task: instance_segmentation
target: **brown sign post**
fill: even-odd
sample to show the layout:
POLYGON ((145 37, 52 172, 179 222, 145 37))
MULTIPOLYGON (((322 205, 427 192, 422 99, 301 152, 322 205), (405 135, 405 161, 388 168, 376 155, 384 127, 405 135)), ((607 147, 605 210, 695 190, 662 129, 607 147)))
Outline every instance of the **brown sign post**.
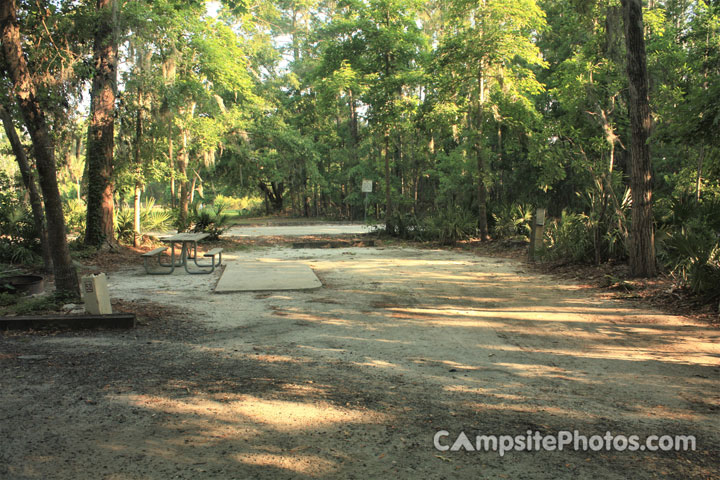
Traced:
POLYGON ((544 230, 546 211, 544 208, 537 208, 532 220, 532 229, 530 238, 529 257, 529 261, 535 261, 535 257, 538 250, 542 249, 543 243, 544 230))

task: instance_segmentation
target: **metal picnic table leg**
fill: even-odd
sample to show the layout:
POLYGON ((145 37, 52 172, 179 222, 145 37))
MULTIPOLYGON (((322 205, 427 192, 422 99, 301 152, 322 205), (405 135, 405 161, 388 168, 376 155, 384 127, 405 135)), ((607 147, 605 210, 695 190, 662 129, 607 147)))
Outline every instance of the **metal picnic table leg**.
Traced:
POLYGON ((194 252, 194 256, 192 258, 196 266, 202 269, 201 271, 192 271, 188 269, 187 258, 185 264, 185 269, 188 274, 209 274, 214 271, 214 267, 207 271, 207 266, 202 265, 198 264, 197 259, 197 243, 195 240, 193 243, 194 252))
POLYGON ((159 265, 164 268, 169 268, 169 270, 167 271, 154 272, 149 269, 147 262, 148 262, 148 258, 145 258, 145 264, 144 262, 146 273, 152 275, 169 275, 173 273, 176 266, 174 258, 175 258, 174 245, 173 243, 173 247, 171 251, 171 264, 163 264, 160 259, 159 254, 157 260, 159 265))

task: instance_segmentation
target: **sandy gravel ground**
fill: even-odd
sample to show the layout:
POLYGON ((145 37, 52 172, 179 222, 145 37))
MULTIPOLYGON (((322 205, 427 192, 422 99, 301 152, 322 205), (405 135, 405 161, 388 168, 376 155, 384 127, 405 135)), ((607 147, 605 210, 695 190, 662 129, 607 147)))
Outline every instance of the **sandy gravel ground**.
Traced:
POLYGON ((143 319, 135 331, 0 335, 0 479, 215 479, 524 478, 720 478, 720 331, 619 301, 603 300, 557 278, 528 273, 520 262, 455 252, 394 248, 305 249, 267 248, 236 252, 227 259, 273 258, 307 262, 325 285, 316 291, 216 295, 211 292, 220 275, 148 277, 139 266, 110 274, 111 295, 137 307, 169 309, 143 319), (435 450, 432 437, 441 429, 450 432, 442 443, 451 443, 462 430, 469 435, 525 435, 527 431, 550 435, 562 430, 576 430, 585 435, 695 435, 698 450, 684 452, 538 451, 506 453, 435 450))

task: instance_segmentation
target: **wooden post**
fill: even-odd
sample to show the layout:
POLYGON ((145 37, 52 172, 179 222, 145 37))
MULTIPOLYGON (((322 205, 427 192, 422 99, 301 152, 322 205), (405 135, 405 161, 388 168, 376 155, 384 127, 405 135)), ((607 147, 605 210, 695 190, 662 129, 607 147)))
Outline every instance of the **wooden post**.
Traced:
POLYGON ((541 249, 543 245, 544 229, 546 210, 543 208, 538 208, 532 218, 532 228, 530 240, 529 255, 529 260, 533 263, 535 260, 536 252, 541 249))

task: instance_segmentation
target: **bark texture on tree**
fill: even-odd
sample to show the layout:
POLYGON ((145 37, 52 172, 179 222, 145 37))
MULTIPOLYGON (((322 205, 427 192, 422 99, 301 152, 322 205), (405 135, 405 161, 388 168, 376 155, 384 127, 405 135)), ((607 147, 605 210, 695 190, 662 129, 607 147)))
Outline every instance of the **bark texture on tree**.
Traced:
POLYGON ((114 124, 115 103, 117 88, 117 43, 114 32, 116 0, 97 0, 96 7, 98 18, 95 25, 94 48, 93 52, 94 62, 94 74, 91 91, 91 108, 88 131, 88 152, 87 157, 88 175, 87 218, 85 240, 86 245, 100 246, 105 242, 114 243, 115 239, 114 229, 113 170, 114 124))
MULTIPOLYGON (((283 210, 285 186, 283 182, 270 182, 270 188, 266 183, 261 181, 258 185, 265 195, 268 202, 268 207, 272 207, 272 211, 275 213, 279 213, 283 210)), ((270 213, 268 209, 268 214, 270 213)))
POLYGON ((623 10, 627 56, 627 71, 629 83, 629 106, 631 137, 630 176, 632 199, 632 221, 630 235, 630 266, 632 275, 640 277, 651 277, 657 274, 652 207, 653 180, 649 143, 651 120, 649 100, 649 85, 643 24, 642 0, 621 0, 623 10))
POLYGON ((478 76, 479 94, 477 112, 477 122, 476 131, 477 139, 475 145, 478 176, 477 192, 478 198, 478 233, 481 240, 490 240, 487 218, 487 188, 485 182, 485 161, 481 138, 484 131, 486 90, 486 80, 483 73, 478 76))
POLYGON ((391 226, 393 222, 393 209, 391 191, 390 166, 390 132, 389 127, 386 127, 384 131, 383 146, 384 166, 385 188, 385 221, 387 226, 391 226))
POLYGON ((79 297, 79 285, 76 271, 69 254, 61 199, 58 188, 54 151, 45 118, 36 96, 36 89, 31 77, 23 52, 15 0, 3 0, 0 4, 0 38, 2 45, 3 63, 11 81, 24 122, 33 142, 41 190, 43 194, 48 231, 48 243, 52 256, 56 290, 60 293, 74 297, 79 297))
POLYGON ((42 200, 34 178, 32 174, 30 164, 26 155, 25 150, 15 129, 10 113, 4 106, 0 104, 0 116, 7 136, 14 154, 16 158, 23 182, 28 192, 34 224, 40 238, 42 258, 43 258, 44 271, 48 273, 52 272, 52 260, 48 243, 47 232, 43 210, 42 200))
POLYGON ((134 149, 135 178, 134 193, 134 208, 133 235, 133 247, 139 246, 139 240, 141 236, 141 204, 140 200, 141 196, 142 181, 141 147, 143 132, 143 92, 139 86, 137 93, 138 97, 138 108, 136 120, 135 142, 134 149))
POLYGON ((182 135, 182 143, 181 150, 178 154, 176 164, 178 173, 180 177, 180 191, 179 206, 178 227, 178 231, 185 231, 189 225, 189 205, 190 201, 189 184, 187 177, 187 169, 189 161, 189 155, 187 143, 188 141, 188 135, 187 131, 183 130, 182 135))
POLYGON ((483 154, 481 145, 477 145, 476 147, 478 178, 477 190, 478 202, 478 233, 481 240, 490 240, 487 218, 487 189, 485 183, 485 160, 483 154))

